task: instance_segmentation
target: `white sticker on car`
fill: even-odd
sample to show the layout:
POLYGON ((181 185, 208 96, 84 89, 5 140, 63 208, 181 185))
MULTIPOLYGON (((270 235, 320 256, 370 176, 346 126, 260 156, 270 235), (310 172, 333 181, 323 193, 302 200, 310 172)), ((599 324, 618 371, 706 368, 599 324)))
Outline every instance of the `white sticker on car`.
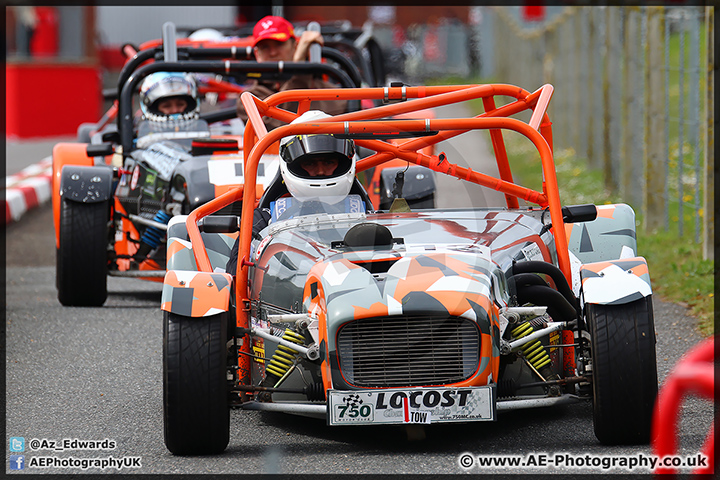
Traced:
POLYGON ((131 191, 132 190, 136 190, 139 179, 140 171, 140 167, 136 165, 133 171, 130 186, 131 191))
POLYGON ((477 387, 395 389, 387 389, 367 391, 341 391, 329 390, 328 395, 328 425, 359 424, 382 424, 439 423, 477 421, 490 421, 495 419, 495 407, 493 385, 477 387))
POLYGON ((543 256, 541 251, 539 247, 536 243, 532 243, 522 249, 522 251, 527 260, 532 261, 534 260, 543 261, 543 256))
POLYGON ((244 167, 242 155, 228 155, 218 159, 208 160, 207 165, 209 182, 214 185, 242 185, 244 182, 243 169, 244 167))
MULTIPOLYGON (((240 185, 244 184, 244 164, 242 155, 235 154, 231 155, 218 155, 207 162, 208 176, 209 182, 214 185, 240 185)), ((279 156, 269 154, 263 156, 258 166, 257 177, 257 184, 267 187, 275 177, 279 168, 279 156)))

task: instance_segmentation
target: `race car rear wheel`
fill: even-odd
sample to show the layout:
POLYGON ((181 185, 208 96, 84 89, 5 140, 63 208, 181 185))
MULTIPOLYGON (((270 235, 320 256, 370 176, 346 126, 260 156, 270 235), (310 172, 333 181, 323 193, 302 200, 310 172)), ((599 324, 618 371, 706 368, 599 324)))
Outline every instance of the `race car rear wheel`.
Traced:
POLYGON ((163 355, 163 400, 165 445, 174 455, 196 455, 221 453, 229 443, 229 413, 226 365, 227 345, 227 313, 195 318, 164 312, 163 355))
POLYGON ((56 259, 56 283, 60 304, 67 306, 102 306, 107 297, 107 247, 109 212, 109 205, 108 201, 93 203, 82 203, 62 199, 61 203, 60 222, 60 241, 56 259))
POLYGON ((658 389, 658 385, 655 346, 656 341, 652 305, 652 296, 621 305, 586 305, 587 317, 591 332, 593 401, 593 415, 595 435, 601 443, 609 445, 626 444, 649 444, 653 408, 658 389))

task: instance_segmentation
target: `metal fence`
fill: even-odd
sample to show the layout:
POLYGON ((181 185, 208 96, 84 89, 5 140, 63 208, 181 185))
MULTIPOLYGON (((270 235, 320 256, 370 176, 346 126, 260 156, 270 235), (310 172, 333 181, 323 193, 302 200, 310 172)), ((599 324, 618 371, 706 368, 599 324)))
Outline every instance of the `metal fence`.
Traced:
POLYGON ((555 152, 585 160, 590 167, 603 171, 606 188, 633 206, 642 217, 645 230, 676 229, 679 236, 693 235, 695 242, 704 242, 706 258, 713 258, 714 212, 713 104, 712 73, 714 62, 712 47, 714 7, 607 7, 550 7, 544 21, 528 23, 520 18, 519 7, 475 7, 475 19, 466 25, 447 21, 434 25, 415 26, 397 46, 395 52, 402 52, 406 74, 415 81, 425 81, 431 77, 454 75, 482 77, 486 81, 517 84, 531 92, 546 83, 554 84, 555 94, 548 113, 552 119, 555 152))

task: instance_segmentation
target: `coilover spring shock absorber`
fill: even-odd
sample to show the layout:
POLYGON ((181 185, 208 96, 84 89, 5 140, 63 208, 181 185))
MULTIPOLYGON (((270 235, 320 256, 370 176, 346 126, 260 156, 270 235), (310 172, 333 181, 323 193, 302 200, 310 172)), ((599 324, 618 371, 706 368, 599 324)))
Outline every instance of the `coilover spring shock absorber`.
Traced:
MULTIPOLYGON (((142 262, 151 250, 157 248, 165 236, 165 232, 159 228, 152 226, 148 226, 140 239, 141 244, 133 258, 138 262, 142 262)), ((164 224, 167 224, 173 216, 163 210, 159 210, 153 218, 153 221, 164 224)))
MULTIPOLYGON (((281 382, 288 372, 295 364, 299 352, 283 345, 278 345, 275 352, 266 367, 266 378, 262 385, 270 387, 277 387, 281 382)), ((281 334, 283 339, 300 345, 304 344, 305 340, 303 336, 288 328, 284 332, 278 329, 277 333, 273 330, 273 334, 277 335, 281 334)))
MULTIPOLYGON (((523 352, 526 359, 529 363, 540 375, 545 381, 552 380, 557 380, 561 378, 555 373, 550 366, 551 360, 544 346, 538 339, 527 343, 520 347, 523 352)), ((512 329, 512 334, 517 340, 533 333, 534 329, 531 322, 527 321, 512 329)), ((558 386, 550 387, 551 394, 555 395, 560 393, 558 386)))

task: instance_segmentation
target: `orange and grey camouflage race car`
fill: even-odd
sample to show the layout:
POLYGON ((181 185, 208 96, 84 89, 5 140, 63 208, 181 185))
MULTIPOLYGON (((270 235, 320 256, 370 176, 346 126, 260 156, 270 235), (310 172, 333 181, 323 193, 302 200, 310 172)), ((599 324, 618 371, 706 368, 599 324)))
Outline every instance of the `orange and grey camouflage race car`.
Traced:
POLYGON ((168 265, 162 292, 165 444, 173 454, 219 453, 229 442, 230 408, 287 412, 322 418, 330 425, 432 425, 436 423, 502 421, 502 411, 592 401, 595 434, 605 444, 648 443, 657 383, 651 285, 646 261, 637 254, 634 214, 629 205, 561 205, 554 165, 551 126, 546 110, 554 88, 548 84, 533 93, 512 85, 479 85, 337 89, 280 92, 261 101, 246 92, 240 96, 251 118, 245 132, 245 146, 252 146, 245 167, 245 183, 169 223, 167 251, 168 265), (253 202, 258 163, 269 146, 288 135, 323 133, 354 139, 356 145, 375 152, 356 163, 359 172, 397 159, 504 193, 506 204, 493 207, 413 210, 399 197, 388 210, 374 211, 359 183, 344 201, 332 205, 284 197, 275 199, 271 223, 255 238, 252 232, 253 202), (446 154, 425 154, 423 148, 459 135, 475 135, 488 129, 496 151, 498 177, 457 165, 446 154), (314 121, 288 124, 267 133, 262 122, 263 114, 289 123, 298 116, 276 107, 286 101, 297 101, 303 114, 312 100, 395 99, 403 101, 314 121), (535 146, 543 174, 542 192, 514 183, 503 139, 504 130, 522 134, 535 146), (398 116, 479 98, 486 111, 472 118, 402 119, 398 116), (227 252, 237 237, 239 248, 237 271, 225 271, 227 252), (242 198, 241 216, 214 214, 242 198), (527 123, 514 117, 527 111, 527 123), (497 107, 497 98, 512 99, 497 107))
MULTIPOLYGON (((99 123, 82 125, 78 133, 80 143, 60 143, 53 148, 53 178, 52 195, 57 253, 57 279, 58 299, 65 306, 100 306, 107 300, 107 275, 139 278, 160 282, 165 274, 167 224, 173 215, 185 214, 243 182, 243 124, 239 122, 234 98, 229 108, 201 111, 199 118, 176 122, 156 122, 135 118, 132 108, 141 82, 154 72, 183 72, 193 76, 198 84, 200 97, 212 94, 240 94, 244 89, 237 84, 247 77, 302 74, 324 75, 345 88, 360 86, 359 74, 346 59, 343 71, 330 64, 299 62, 256 62, 247 60, 248 52, 231 42, 209 45, 184 41, 170 41, 174 36, 170 29, 167 42, 128 52, 131 56, 119 76, 117 100, 99 123), (227 125, 222 122, 234 120, 241 125, 227 125), (347 71, 354 72, 355 81, 347 71)), ((255 204, 278 172, 277 145, 268 150, 261 161, 256 183, 255 204)), ((241 213, 239 202, 219 213, 241 213)))

